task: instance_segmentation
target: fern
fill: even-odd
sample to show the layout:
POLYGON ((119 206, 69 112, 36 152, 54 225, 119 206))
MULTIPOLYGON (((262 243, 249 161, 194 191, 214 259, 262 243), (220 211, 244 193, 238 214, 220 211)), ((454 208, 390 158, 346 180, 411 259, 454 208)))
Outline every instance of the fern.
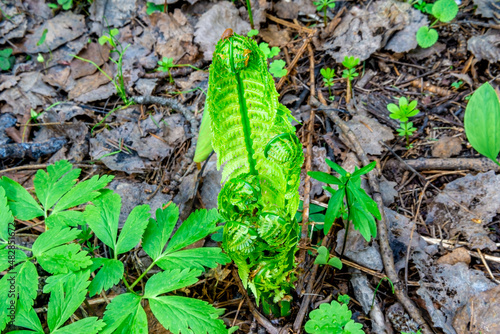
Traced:
POLYGON ((218 157, 218 168, 224 165, 222 180, 225 184, 219 195, 218 202, 221 215, 228 221, 224 229, 223 246, 238 267, 243 283, 249 287, 257 297, 257 303, 261 295, 265 306, 281 301, 292 286, 295 252, 298 239, 298 225, 294 217, 299 203, 298 191, 300 171, 303 160, 302 147, 289 120, 290 111, 278 102, 278 96, 273 79, 268 71, 266 57, 254 41, 227 30, 217 45, 211 67, 205 112, 209 114, 213 138, 212 143, 218 157))

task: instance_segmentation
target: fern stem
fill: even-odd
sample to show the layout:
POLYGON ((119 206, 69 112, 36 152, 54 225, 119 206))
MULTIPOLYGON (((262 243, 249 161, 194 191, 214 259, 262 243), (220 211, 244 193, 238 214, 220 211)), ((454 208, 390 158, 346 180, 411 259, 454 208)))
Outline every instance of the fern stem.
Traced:
POLYGON ((250 174, 254 175, 258 174, 255 167, 256 163, 253 157, 253 144, 250 133, 251 132, 250 123, 248 115, 248 111, 244 94, 244 89, 242 80, 239 73, 235 68, 234 64, 233 45, 231 37, 230 39, 230 63, 232 72, 235 74, 237 84, 238 98, 239 103, 240 107, 239 110, 241 115, 246 149, 247 150, 249 169, 250 167, 250 174))
POLYGON ((250 0, 246 0, 249 17, 250 24, 252 29, 254 29, 254 24, 252 12, 251 4, 250 0))

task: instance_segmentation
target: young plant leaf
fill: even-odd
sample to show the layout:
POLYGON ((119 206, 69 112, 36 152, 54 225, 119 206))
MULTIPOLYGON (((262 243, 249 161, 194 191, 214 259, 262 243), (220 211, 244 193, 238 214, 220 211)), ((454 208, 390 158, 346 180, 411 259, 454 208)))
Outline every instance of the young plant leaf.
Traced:
POLYGON ((81 246, 73 243, 74 244, 64 245, 60 246, 47 251, 37 257, 37 260, 43 269, 52 274, 63 274, 69 271, 75 272, 81 269, 83 269, 91 265, 92 261, 87 252, 85 251, 81 251, 81 246))
POLYGON ((439 0, 433 4, 432 9, 432 15, 442 22, 448 22, 454 19, 458 12, 458 6, 455 0, 439 0))
POLYGON ((103 290, 106 290, 117 284, 123 276, 124 272, 124 267, 123 262, 114 259, 100 258, 95 258, 91 267, 90 270, 92 272, 102 266, 102 267, 93 279, 89 286, 89 298, 99 293, 103 290))
POLYGON ((8 200, 8 204, 14 216, 21 220, 30 220, 37 217, 43 216, 44 212, 33 197, 18 183, 14 181, 9 178, 4 176, 0 180, 0 186, 5 190, 5 194, 8 200))
POLYGON ((347 175, 347 171, 345 170, 337 164, 332 161, 328 159, 325 159, 325 161, 330 168, 331 168, 343 177, 344 177, 347 175))
POLYGON ((307 174, 314 179, 327 184, 334 184, 340 186, 344 184, 336 177, 327 173, 323 172, 313 171, 309 171, 307 174))
MULTIPOLYGON (((131 293, 126 293, 117 296, 107 305, 103 320, 106 325, 100 333, 100 334, 123 333, 127 333, 123 327, 123 331, 116 330, 121 326, 124 327, 128 325, 136 323, 133 321, 136 316, 137 310, 142 308, 140 304, 142 297, 131 293), (132 321, 129 321, 130 317, 132 321)), ((135 326, 127 328, 129 333, 140 333, 135 326)))
POLYGON ((147 281, 143 298, 155 298, 160 295, 186 287, 194 284, 198 281, 198 277, 203 272, 199 270, 191 270, 187 269, 183 270, 175 269, 173 270, 164 271, 154 275, 147 281))
MULTIPOLYGON (((0 248, 2 244, 7 244, 10 237, 10 233, 13 233, 14 226, 12 223, 14 222, 14 218, 9 207, 7 203, 7 199, 4 188, 0 187, 0 248)), ((1 266, 1 261, 0 264, 1 266)))
POLYGON ((58 228, 50 229, 40 235, 36 240, 33 245, 32 249, 34 257, 40 257, 44 253, 49 250, 72 241, 76 239, 80 232, 78 229, 74 229, 66 227, 62 228, 58 228))
POLYGON ((274 61, 270 64, 269 71, 274 77, 279 78, 280 78, 286 75, 287 74, 287 70, 284 68, 286 64, 287 63, 283 60, 279 59, 274 61))
POLYGON ((500 149, 500 103, 497 95, 494 89, 489 83, 485 83, 474 92, 467 105, 464 120, 464 125, 467 138, 475 150, 492 160, 496 163, 500 165, 497 159, 500 149))
POLYGON ((195 155, 193 159, 194 162, 200 163, 204 161, 208 158, 210 154, 213 150, 212 143, 212 132, 210 124, 209 112, 206 108, 203 114, 199 132, 198 136, 198 140, 196 146, 195 155))
POLYGON ((329 187, 325 186, 325 190, 329 191, 332 195, 328 203, 328 208, 325 217, 324 227, 324 231, 325 235, 329 232, 336 218, 340 216, 340 210, 343 204, 344 194, 343 187, 336 191, 329 187))
POLYGON ((41 322, 32 306, 28 306, 20 304, 16 312, 15 316, 15 320, 14 324, 17 326, 31 329, 34 332, 28 331, 14 331, 8 333, 20 333, 18 334, 26 333, 26 334, 30 333, 43 334, 45 333, 42 326, 41 322))
POLYGON ((156 210, 156 220, 151 218, 144 234, 143 241, 143 249, 155 262, 162 254, 163 250, 165 247, 179 218, 179 208, 174 204, 172 203, 164 209, 160 208, 156 210))
POLYGON ((348 308, 346 304, 341 304, 333 300, 331 303, 324 303, 320 305, 318 309, 311 311, 309 315, 310 319, 306 324, 304 328, 307 333, 314 334, 341 333, 358 334, 363 334, 362 325, 351 320, 352 313, 348 308))
POLYGON ((204 267, 213 268, 217 267, 218 264, 224 265, 230 262, 229 257, 224 253, 223 253, 221 248, 215 247, 200 247, 202 248, 197 248, 182 250, 164 255, 156 264, 162 269, 167 270, 172 268, 185 269, 193 269, 204 270, 204 267))
POLYGON ((373 162, 354 172, 351 176, 351 178, 352 178, 366 174, 370 172, 376 166, 376 162, 374 160, 373 162))
POLYGON ((428 48, 435 44, 437 42, 439 35, 438 37, 438 32, 434 29, 430 28, 427 26, 423 26, 417 31, 416 38, 419 46, 423 48, 428 48))
POLYGON ((121 254, 126 252, 130 250, 134 247, 139 243, 146 228, 150 217, 150 205, 141 205, 135 207, 130 213, 120 233, 116 246, 116 253, 121 254))

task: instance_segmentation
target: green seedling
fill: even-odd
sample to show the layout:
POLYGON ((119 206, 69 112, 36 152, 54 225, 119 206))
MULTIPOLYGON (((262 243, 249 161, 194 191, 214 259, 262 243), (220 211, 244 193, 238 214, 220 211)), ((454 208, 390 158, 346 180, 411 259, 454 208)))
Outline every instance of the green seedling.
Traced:
POLYGON ((413 127, 413 123, 409 122, 409 118, 415 116, 419 113, 419 109, 415 109, 418 103, 417 99, 409 103, 406 97, 399 97, 399 106, 395 104, 391 103, 387 105, 387 109, 391 112, 390 118, 395 119, 400 121, 400 128, 397 130, 400 136, 406 137, 406 144, 407 148, 411 148, 409 138, 417 129, 413 127))
POLYGON ((5 48, 7 49, 0 50, 0 69, 4 71, 11 69, 15 62, 15 57, 11 55, 13 51, 12 48, 5 48))
MULTIPOLYGON (((352 313, 348 308, 347 303, 333 301, 330 303, 324 303, 320 305, 318 309, 311 311, 309 315, 310 319, 306 323, 304 328, 307 333, 312 334, 332 334, 336 333, 341 334, 341 333, 358 334, 364 334, 363 328, 362 324, 358 323, 351 319, 352 313)), ((339 297, 339 301, 347 299, 339 297)))
POLYGON ((328 8, 333 9, 335 6, 335 0, 320 0, 318 1, 313 1, 313 3, 316 7, 317 11, 323 12, 323 16, 325 28, 327 24, 327 10, 328 8))
POLYGON ((38 170, 34 179, 34 197, 18 183, 7 177, 0 178, 0 270, 9 272, 0 279, 0 293, 8 299, 0 305, 0 331, 4 331, 13 314, 13 325, 31 330, 16 330, 8 333, 83 333, 87 334, 124 332, 131 333, 148 333, 148 322, 142 305, 147 299, 152 313, 165 328, 175 333, 216 334, 229 333, 223 321, 217 317, 224 312, 204 301, 171 294, 176 290, 195 284, 205 268, 214 268, 229 262, 229 258, 217 247, 185 248, 221 228, 217 226, 222 219, 216 210, 199 210, 193 213, 173 232, 179 218, 179 209, 175 204, 169 203, 156 210, 156 219, 150 218, 150 205, 141 205, 132 209, 120 231, 118 227, 122 201, 118 194, 104 188, 112 180, 112 176, 95 176, 88 180, 77 183, 81 170, 74 169, 68 161, 60 161, 47 167, 47 171, 38 170), (103 319, 88 317, 65 325, 88 296, 92 297, 121 283, 127 292, 117 296, 107 305, 103 319), (37 237, 31 248, 16 244, 12 235, 14 231, 14 217, 19 220, 45 219, 46 231, 37 237), (152 262, 138 277, 130 282, 121 258, 140 243, 152 262), (50 294, 46 315, 47 323, 43 325, 33 307, 38 294, 39 276, 37 265, 44 269, 45 283, 42 294, 50 294), (99 249, 87 242, 93 235, 106 246, 107 252, 95 258, 88 255, 99 249), (150 275, 153 267, 161 268, 156 274, 150 275), (72 209, 81 205, 85 206, 84 211, 72 209), (15 284, 10 283, 15 276, 15 284))
POLYGON ((210 72, 205 111, 209 114, 212 133, 212 144, 218 158, 217 167, 224 165, 222 176, 223 187, 218 197, 218 210, 226 221, 223 234, 223 247, 236 265, 244 287, 249 289, 255 295, 257 303, 261 303, 266 314, 285 315, 289 313, 291 294, 293 287, 295 262, 294 255, 297 249, 299 226, 295 220, 299 199, 298 189, 303 158, 302 147, 288 118, 291 114, 289 110, 278 102, 278 94, 270 73, 276 60, 268 71, 267 58, 254 40, 236 34, 220 39, 216 46, 210 72))
POLYGON ((344 238, 344 242, 341 255, 342 259, 349 230, 350 222, 354 225, 354 228, 360 232, 367 242, 377 235, 377 226, 374 217, 381 220, 381 216, 378 208, 376 202, 371 199, 361 187, 361 176, 371 171, 375 166, 375 161, 369 164, 360 169, 356 167, 354 173, 349 173, 341 167, 330 160, 326 158, 326 163, 335 171, 339 174, 339 178, 327 173, 315 171, 309 171, 308 175, 313 178, 324 183, 337 185, 339 189, 335 190, 329 186, 322 187, 331 194, 325 218, 324 230, 325 236, 329 232, 335 220, 340 217, 345 221, 344 225, 346 230, 344 238))
POLYGON ((329 265, 334 267, 338 269, 342 269, 342 264, 341 260, 337 257, 331 257, 327 248, 323 246, 321 246, 317 249, 318 254, 314 262, 314 264, 323 265, 329 265))
POLYGON ((287 63, 283 60, 279 59, 272 62, 269 67, 269 72, 276 78, 280 78, 286 75, 287 74, 287 70, 284 68, 286 64, 287 63))
POLYGON ((157 61, 159 66, 156 70, 156 71, 165 72, 169 73, 170 83, 175 83, 171 74, 171 70, 172 68, 181 67, 190 67, 194 69, 194 70, 198 70, 200 71, 202 70, 190 64, 174 64, 173 62, 173 58, 163 57, 161 61, 157 61))
POLYGON ((115 28, 110 30, 109 29, 108 35, 103 35, 100 37, 99 37, 98 41, 100 45, 105 45, 103 44, 109 43, 114 50, 117 46, 118 41, 116 37, 119 34, 119 30, 115 28))
POLYGON ((418 0, 413 4, 414 8, 415 8, 419 10, 423 13, 426 14, 432 14, 432 10, 433 4, 427 3, 426 2, 422 0, 418 0))
POLYGON ((463 82, 464 81, 460 80, 456 82, 453 82, 451 85, 452 89, 453 88, 456 90, 458 90, 461 86, 462 88, 463 82))
POLYGON ((260 30, 252 29, 247 33, 247 37, 252 37, 258 35, 259 31, 260 30))
POLYGON ((352 81, 355 77, 359 76, 359 73, 357 73, 355 68, 359 63, 360 62, 359 58, 356 58, 352 56, 348 58, 347 55, 342 63, 345 68, 347 69, 343 70, 342 77, 347 79, 347 87, 346 102, 349 103, 351 97, 352 85, 352 81))
POLYGON ((411 331, 413 332, 401 332, 401 334, 422 334, 420 329, 418 330, 416 331, 418 332, 411 331))
POLYGON ((375 290, 374 291, 373 299, 372 300, 371 307, 372 309, 375 301, 376 294, 382 282, 382 281, 386 280, 390 283, 392 292, 394 295, 395 291, 394 286, 392 281, 386 276, 379 280, 379 282, 375 290))
POLYGON ((73 6, 73 0, 57 0, 57 4, 53 3, 48 3, 47 6, 52 9, 58 9, 60 5, 61 7, 62 5, 63 10, 70 10, 73 6))
POLYGON ((147 2, 147 6, 146 11, 147 15, 151 15, 153 13, 157 11, 160 12, 167 12, 167 2, 166 0, 164 4, 160 4, 158 5, 153 2, 147 2))
MULTIPOLYGON (((435 18, 434 22, 429 26, 422 26, 417 32, 416 37, 418 45, 423 48, 428 48, 435 44, 439 37, 438 31, 432 28, 436 23, 440 22, 445 23, 449 22, 455 18, 458 12, 458 6, 455 0, 439 0, 433 4, 431 8, 431 13, 435 18)), ((425 7, 427 10, 427 3, 425 7)))
POLYGON ((280 48, 275 46, 271 48, 269 48, 269 44, 264 42, 263 42, 259 44, 259 47, 264 54, 266 58, 270 59, 278 55, 281 50, 280 49, 280 48))
POLYGON ((332 94, 331 88, 334 84, 333 79, 335 74, 334 73, 334 69, 326 68, 322 68, 320 71, 320 72, 323 77, 324 86, 327 87, 328 87, 329 93, 329 99, 333 101, 334 100, 334 96, 332 94))
POLYGON ((497 159, 500 149, 500 102, 494 88, 487 82, 486 82, 473 93, 467 105, 464 118, 464 126, 466 135, 469 142, 476 151, 490 159, 500 166, 500 162, 497 159))

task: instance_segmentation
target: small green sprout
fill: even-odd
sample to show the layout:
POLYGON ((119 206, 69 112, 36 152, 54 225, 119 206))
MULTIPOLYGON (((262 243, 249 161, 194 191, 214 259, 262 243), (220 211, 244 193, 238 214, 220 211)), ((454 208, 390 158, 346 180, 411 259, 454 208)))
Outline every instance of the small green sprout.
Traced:
POLYGON ((324 68, 320 70, 320 72, 323 77, 324 86, 329 88, 329 99, 333 101, 334 97, 332 94, 331 87, 334 85, 333 78, 335 74, 333 73, 335 73, 334 69, 328 68, 324 68))
POLYGON ((98 41, 100 45, 104 45, 107 41, 113 48, 116 48, 117 44, 116 45, 116 40, 115 35, 116 37, 119 33, 119 30, 115 28, 116 29, 111 29, 109 32, 109 36, 105 35, 101 36, 98 40, 98 41))
POLYGON ((318 254, 314 262, 314 264, 323 265, 329 265, 334 267, 338 269, 342 269, 342 264, 341 260, 337 257, 333 256, 331 259, 328 249, 324 246, 320 246, 317 250, 318 254))
POLYGON ((269 71, 275 78, 280 78, 286 75, 288 70, 284 69, 286 62, 283 60, 279 59, 274 61, 270 64, 269 71))
POLYGON ((163 57, 161 61, 157 61, 159 66, 155 71, 166 72, 169 74, 170 81, 171 85, 174 82, 173 78, 171 74, 171 69, 177 67, 190 67, 194 69, 195 70, 202 70, 190 64, 174 64, 173 58, 163 57))
POLYGON ((320 0, 318 1, 314 1, 313 3, 316 7, 318 12, 319 11, 323 11, 323 15, 324 23, 325 27, 327 24, 327 10, 328 8, 333 9, 335 6, 335 1, 333 0, 320 0))
POLYGON ((278 55, 281 50, 280 49, 280 48, 275 46, 271 48, 269 48, 269 44, 264 42, 263 42, 259 44, 259 49, 263 52, 267 59, 268 58, 272 58, 278 55))
POLYGON ((344 304, 349 304, 350 300, 350 297, 347 295, 339 295, 337 299, 339 303, 344 304))
POLYGON ((60 4, 61 7, 62 5, 63 10, 70 10, 73 6, 73 0, 57 0, 57 4, 52 3, 48 3, 47 6, 52 9, 58 9, 60 4))
POLYGON ((260 30, 252 29, 247 33, 247 37, 252 37, 258 35, 259 31, 260 30))
POLYGON ((346 66, 346 70, 343 70, 342 77, 347 79, 347 91, 346 102, 349 103, 351 95, 351 81, 360 74, 356 72, 356 71, 355 67, 359 64, 360 60, 359 58, 356 58, 352 56, 348 58, 347 55, 342 63, 345 68, 346 66))
POLYGON ((11 69, 15 62, 15 57, 11 55, 13 51, 12 48, 5 48, 7 49, 0 50, 0 69, 6 71, 10 69, 11 69))
POLYGON ((391 103, 387 105, 387 109, 391 112, 390 118, 395 119, 400 121, 400 128, 397 130, 400 136, 406 137, 406 144, 407 148, 412 148, 409 142, 409 138, 417 129, 413 127, 413 123, 409 122, 409 118, 414 116, 419 113, 419 109, 415 109, 419 101, 415 100, 409 103, 406 97, 400 97, 398 102, 399 106, 395 104, 391 103))
POLYGON ((336 301, 332 301, 331 303, 324 303, 319 306, 319 308, 310 312, 310 320, 307 321, 304 328, 307 333, 312 334, 324 334, 341 333, 360 334, 364 334, 363 328, 362 324, 358 323, 351 319, 352 313, 348 308, 347 304, 342 304, 336 301))
POLYGON ((463 81, 462 80, 458 80, 460 81, 454 82, 452 83, 451 86, 453 88, 456 90, 457 90, 463 85, 463 81))
POLYGON ((415 8, 421 11, 422 13, 427 14, 432 14, 432 10, 433 4, 426 3, 426 2, 422 0, 418 0, 415 4, 414 2, 414 8, 415 8))
POLYGON ((435 29, 431 28, 438 22, 446 23, 449 22, 455 18, 458 12, 458 6, 455 0, 439 0, 433 4, 431 8, 427 8, 428 4, 425 4, 425 10, 429 10, 434 18, 435 16, 435 21, 429 26, 422 26, 417 32, 416 37, 418 45, 423 48, 428 48, 435 44, 439 37, 438 33, 435 29))
POLYGON ((153 13, 157 11, 160 12, 166 12, 167 9, 165 4, 162 4, 158 5, 153 2, 148 2, 146 11, 147 15, 151 15, 153 13))

